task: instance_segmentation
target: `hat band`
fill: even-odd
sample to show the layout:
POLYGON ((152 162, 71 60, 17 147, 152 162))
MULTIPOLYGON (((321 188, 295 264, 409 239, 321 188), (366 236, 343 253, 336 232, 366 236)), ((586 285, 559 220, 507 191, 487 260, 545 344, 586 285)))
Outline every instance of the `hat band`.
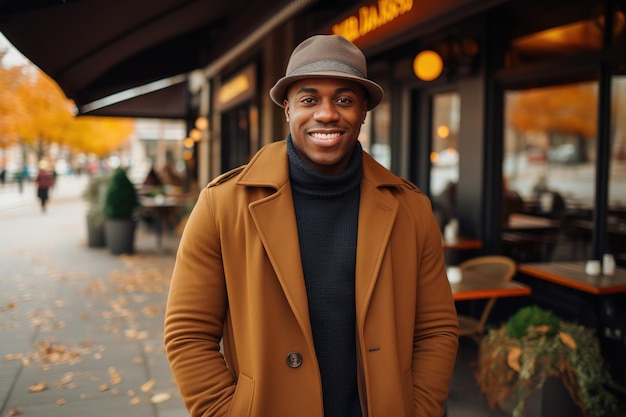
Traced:
POLYGON ((297 68, 289 73, 288 76, 293 76, 315 72, 324 72, 328 71, 337 72, 343 73, 362 78, 366 78, 365 74, 364 74, 355 68, 340 62, 336 61, 317 61, 310 64, 305 65, 301 67, 297 68))

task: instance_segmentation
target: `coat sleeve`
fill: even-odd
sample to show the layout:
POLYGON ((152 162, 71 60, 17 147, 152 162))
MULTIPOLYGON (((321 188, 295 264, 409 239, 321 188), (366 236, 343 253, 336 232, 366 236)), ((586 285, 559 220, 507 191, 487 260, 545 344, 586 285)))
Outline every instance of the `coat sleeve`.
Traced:
POLYGON ((412 365, 415 417, 439 417, 443 415, 455 362, 458 345, 458 319, 455 306, 446 272, 440 230, 431 210, 424 210, 422 226, 425 230, 418 270, 418 279, 412 365))
POLYGON ((182 398, 192 417, 210 416, 226 417, 235 391, 235 380, 220 350, 220 345, 227 308, 227 298, 219 235, 214 214, 211 208, 210 189, 203 189, 186 225, 181 239, 170 287, 165 317, 164 339, 167 357, 182 398))

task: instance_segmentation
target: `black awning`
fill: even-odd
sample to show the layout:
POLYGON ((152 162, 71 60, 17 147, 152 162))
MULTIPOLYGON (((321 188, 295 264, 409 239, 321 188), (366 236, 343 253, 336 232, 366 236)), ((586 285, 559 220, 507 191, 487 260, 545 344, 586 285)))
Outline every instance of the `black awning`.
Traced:
POLYGON ((68 97, 74 100, 79 107, 115 93, 204 67, 219 58, 285 5, 287 0, 93 0, 0 0, 0 30, 19 51, 57 82, 68 97))
POLYGON ((95 109, 81 112, 85 115, 119 117, 146 118, 181 119, 185 119, 188 115, 189 97, 187 83, 178 83, 149 93, 139 94, 128 99, 118 101, 95 109))

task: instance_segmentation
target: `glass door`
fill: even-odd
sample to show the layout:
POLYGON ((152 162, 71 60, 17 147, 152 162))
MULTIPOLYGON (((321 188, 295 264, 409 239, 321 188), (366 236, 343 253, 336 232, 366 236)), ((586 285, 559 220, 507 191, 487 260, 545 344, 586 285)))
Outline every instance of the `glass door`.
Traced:
POLYGON ((459 159, 458 144, 461 108, 461 98, 459 92, 446 92, 432 95, 431 102, 430 139, 431 150, 430 155, 430 194, 435 214, 442 229, 449 223, 451 219, 456 217, 456 189, 459 178, 459 159))

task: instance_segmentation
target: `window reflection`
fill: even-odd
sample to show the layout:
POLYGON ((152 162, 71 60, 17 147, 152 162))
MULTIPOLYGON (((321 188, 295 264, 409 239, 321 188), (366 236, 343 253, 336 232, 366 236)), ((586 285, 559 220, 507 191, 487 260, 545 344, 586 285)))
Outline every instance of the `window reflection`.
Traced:
POLYGON ((435 94, 432 99, 431 142, 431 153, 430 194, 432 198, 434 211, 442 228, 455 216, 456 185, 459 177, 459 156, 457 143, 460 123, 460 106, 461 102, 460 95, 455 92, 435 94))
POLYGON ((504 139, 502 220, 503 224, 503 245, 510 255, 520 261, 581 260, 589 256, 595 193, 595 175, 598 92, 597 81, 559 86, 555 86, 519 91, 508 91, 505 95, 505 126, 504 139))

